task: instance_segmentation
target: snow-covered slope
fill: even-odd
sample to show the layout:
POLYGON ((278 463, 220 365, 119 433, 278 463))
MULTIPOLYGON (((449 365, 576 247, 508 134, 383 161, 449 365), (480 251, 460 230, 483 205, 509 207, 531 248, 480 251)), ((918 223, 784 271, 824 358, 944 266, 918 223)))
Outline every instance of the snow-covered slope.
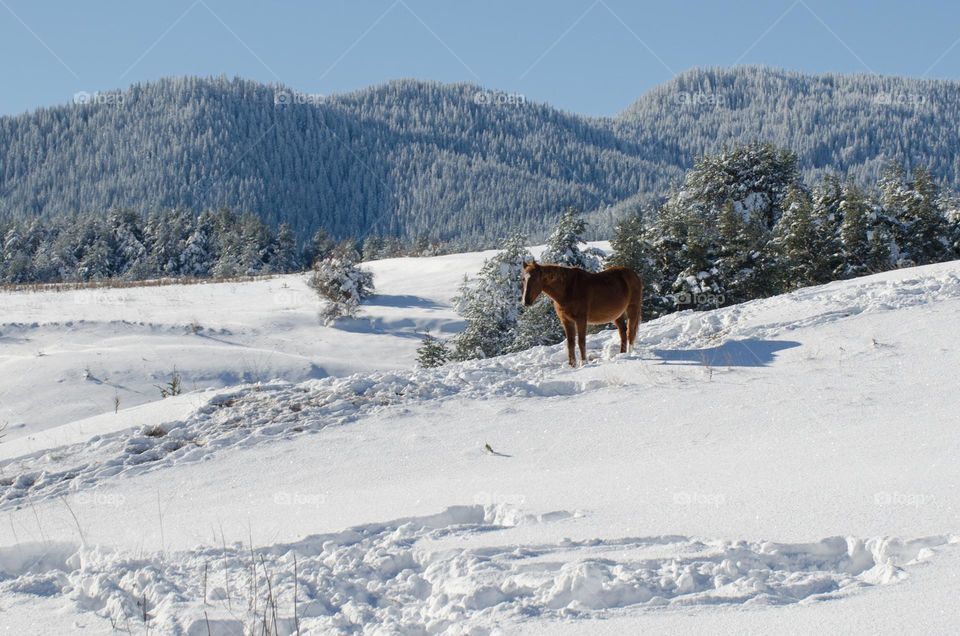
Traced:
POLYGON ((374 274, 379 293, 365 305, 363 316, 334 330, 320 326, 317 315, 321 303, 306 283, 307 275, 289 275, 253 282, 49 292, 0 292, 0 423, 8 423, 8 440, 113 410, 117 398, 121 410, 161 398, 157 386, 167 383, 176 368, 186 391, 276 379, 295 381, 343 375, 359 371, 411 366, 420 339, 416 332, 450 333, 463 325, 450 306, 450 298, 464 275, 473 275, 492 251, 422 259, 404 258, 379 261, 366 265, 374 274))
MULTIPOLYGON (((376 334, 342 333, 342 346, 377 370, 299 382, 297 377, 182 396, 124 415, 133 431, 94 418, 78 431, 6 441, 0 489, 0 617, 22 633, 43 633, 47 614, 89 634, 120 630, 179 633, 234 633, 266 620, 283 632, 295 631, 294 610, 303 632, 572 633, 838 631, 950 633, 960 622, 956 593, 960 571, 960 472, 955 371, 960 365, 955 325, 960 317, 960 261, 846 281, 706 313, 680 313, 642 325, 635 352, 619 356, 615 332, 590 337, 591 363, 570 370, 559 347, 430 369, 412 369, 376 334)), ((429 320, 427 310, 455 321, 444 304, 463 273, 441 259, 423 259, 414 268, 384 267, 378 284, 383 293, 437 299, 435 310, 410 299, 381 305, 384 325, 429 320)), ((258 315, 270 313, 254 291, 238 286, 258 315)), ((240 333, 245 317, 238 313, 226 328, 240 333)), ((478 265, 482 256, 446 257, 478 265)))

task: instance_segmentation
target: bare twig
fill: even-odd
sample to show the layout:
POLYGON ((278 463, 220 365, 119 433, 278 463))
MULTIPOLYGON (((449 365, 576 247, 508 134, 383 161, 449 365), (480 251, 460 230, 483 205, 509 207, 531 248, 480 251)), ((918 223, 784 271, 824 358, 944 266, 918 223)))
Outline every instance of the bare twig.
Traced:
POLYGON ((81 545, 86 548, 86 540, 78 519, 76 515, 64 497, 60 496, 59 498, 65 506, 69 512, 75 523, 81 540, 81 545))

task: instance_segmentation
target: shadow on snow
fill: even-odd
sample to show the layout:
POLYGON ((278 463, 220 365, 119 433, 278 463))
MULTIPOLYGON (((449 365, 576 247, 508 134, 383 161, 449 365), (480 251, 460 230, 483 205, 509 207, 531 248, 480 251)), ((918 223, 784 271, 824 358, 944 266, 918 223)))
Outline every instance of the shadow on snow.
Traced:
POLYGON ((388 307, 403 308, 439 309, 443 307, 432 300, 413 295, 376 294, 363 302, 364 305, 388 307))
POLYGON ((757 367, 770 365, 775 359, 777 352, 799 346, 799 342, 789 341, 746 339, 744 340, 732 340, 715 347, 696 349, 678 349, 674 350, 654 349, 653 354, 664 364, 685 364, 721 367, 726 366, 757 367))

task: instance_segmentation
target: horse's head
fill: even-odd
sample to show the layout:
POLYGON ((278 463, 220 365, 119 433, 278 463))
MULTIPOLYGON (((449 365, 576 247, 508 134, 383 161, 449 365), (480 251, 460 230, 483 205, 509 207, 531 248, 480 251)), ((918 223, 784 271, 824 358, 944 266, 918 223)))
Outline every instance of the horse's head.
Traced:
POLYGON ((524 266, 522 277, 523 283, 522 303, 526 306, 532 305, 537 299, 543 290, 543 282, 542 269, 536 261, 532 261, 524 266))

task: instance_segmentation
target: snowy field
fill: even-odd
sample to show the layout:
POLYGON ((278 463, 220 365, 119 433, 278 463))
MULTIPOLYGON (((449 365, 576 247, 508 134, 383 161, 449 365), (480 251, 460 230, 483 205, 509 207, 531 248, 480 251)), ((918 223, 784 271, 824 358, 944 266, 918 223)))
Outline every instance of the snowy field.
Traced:
POLYGON ((461 326, 448 303, 463 275, 476 272, 486 254, 372 262, 379 295, 364 305, 364 316, 335 330, 317 326, 317 301, 299 276, 236 284, 121 290, 0 294, 0 401, 9 429, 0 451, 0 626, 15 634, 76 633, 192 634, 281 633, 648 633, 956 633, 960 625, 960 422, 957 389, 960 262, 895 271, 705 313, 682 312, 642 325, 634 353, 620 356, 615 331, 589 337, 590 363, 573 371, 561 346, 430 369, 413 369, 418 330, 449 333, 461 326), (157 390, 175 364, 192 392, 162 401, 157 390))
POLYGON ((461 330, 463 324, 449 303, 464 275, 473 275, 494 251, 423 259, 403 258, 378 261, 363 265, 374 273, 379 294, 365 305, 362 318, 330 329, 318 323, 319 298, 307 285, 308 275, 287 275, 254 282, 47 292, 0 293, 0 375, 0 423, 8 423, 7 440, 113 411, 117 398, 121 410, 161 399, 158 386, 167 383, 176 368, 187 391, 280 379, 294 382, 389 368, 411 367, 423 331, 442 336, 461 330))

